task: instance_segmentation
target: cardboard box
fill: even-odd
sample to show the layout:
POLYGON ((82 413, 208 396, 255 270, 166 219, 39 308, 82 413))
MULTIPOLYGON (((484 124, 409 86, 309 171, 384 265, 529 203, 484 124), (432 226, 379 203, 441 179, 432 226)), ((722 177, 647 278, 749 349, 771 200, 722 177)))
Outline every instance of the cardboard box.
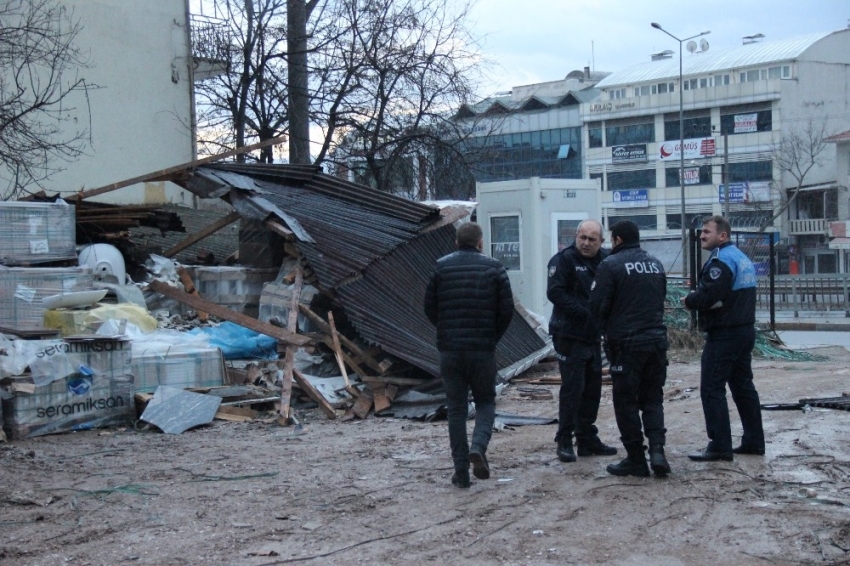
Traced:
POLYGON ((131 372, 131 344, 127 339, 100 337, 67 337, 58 348, 53 341, 44 341, 49 345, 39 354, 46 358, 63 358, 62 365, 68 362, 78 369, 44 385, 35 387, 32 375, 18 376, 4 379, 4 388, 12 397, 3 400, 4 428, 10 439, 28 438, 48 434, 110 426, 131 424, 135 416, 133 376, 131 372))

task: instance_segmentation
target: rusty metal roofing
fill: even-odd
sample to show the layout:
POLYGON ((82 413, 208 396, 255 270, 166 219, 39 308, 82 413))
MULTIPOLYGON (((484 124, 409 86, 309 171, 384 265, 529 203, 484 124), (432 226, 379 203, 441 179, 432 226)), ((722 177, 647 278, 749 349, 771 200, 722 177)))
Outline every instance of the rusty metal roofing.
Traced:
MULTIPOLYGON (((362 276, 337 288, 338 298, 345 306, 346 314, 362 337, 369 342, 380 345, 384 350, 434 375, 439 375, 439 357, 436 347, 436 330, 423 313, 425 290, 438 258, 454 251, 455 227, 448 225, 422 235, 397 248, 394 252, 369 266, 362 276)), ((548 345, 519 313, 515 313, 510 326, 497 347, 497 365, 501 369, 533 355, 548 345)))
MULTIPOLYGON (((441 219, 439 208, 407 200, 331 177, 312 167, 281 165, 228 165, 200 167, 194 174, 203 176, 204 189, 209 189, 212 177, 239 193, 239 199, 263 199, 295 220, 312 241, 296 238, 298 249, 317 276, 319 288, 337 299, 357 332, 364 340, 433 375, 439 374, 435 329, 424 316, 423 299, 426 285, 438 258, 454 250, 455 227, 451 223, 435 228, 441 219), (226 171, 247 179, 205 175, 205 171, 226 171)), ((544 334, 535 329, 519 310, 497 349, 497 360, 504 379, 521 371, 551 350, 544 334)))

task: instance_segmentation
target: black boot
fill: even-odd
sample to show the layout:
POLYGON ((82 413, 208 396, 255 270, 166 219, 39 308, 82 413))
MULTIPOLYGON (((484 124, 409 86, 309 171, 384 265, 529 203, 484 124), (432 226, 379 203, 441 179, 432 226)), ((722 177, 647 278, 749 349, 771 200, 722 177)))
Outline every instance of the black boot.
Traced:
POLYGON ((664 476, 671 473, 671 468, 665 456, 663 445, 651 445, 649 449, 650 465, 654 473, 659 476, 664 476))
POLYGON ((572 437, 562 437, 558 442, 557 453, 558 457, 561 462, 576 462, 576 457, 572 443, 572 437))
POLYGON ((610 464, 605 468, 610 474, 618 476, 625 476, 648 477, 650 474, 644 453, 645 448, 643 446, 637 447, 626 447, 628 456, 617 464, 610 464))
POLYGON ((615 447, 606 445, 600 440, 598 436, 594 436, 591 440, 577 440, 577 454, 579 457, 596 456, 609 456, 616 455, 617 451, 615 447))

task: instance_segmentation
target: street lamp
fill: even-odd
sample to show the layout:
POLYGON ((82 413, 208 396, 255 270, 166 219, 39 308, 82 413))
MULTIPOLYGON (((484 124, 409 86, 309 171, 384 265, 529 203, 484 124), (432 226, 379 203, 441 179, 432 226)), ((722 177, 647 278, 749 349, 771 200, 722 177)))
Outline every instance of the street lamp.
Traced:
POLYGON ((682 264, 682 269, 683 275, 687 276, 688 255, 686 224, 686 209, 685 192, 684 169, 684 146, 683 91, 682 43, 686 41, 709 34, 711 31, 705 31, 690 37, 681 39, 665 30, 660 24, 652 22, 650 26, 663 32, 675 40, 679 43, 679 118, 680 140, 679 152, 680 154, 680 165, 679 176, 680 180, 681 214, 682 264))

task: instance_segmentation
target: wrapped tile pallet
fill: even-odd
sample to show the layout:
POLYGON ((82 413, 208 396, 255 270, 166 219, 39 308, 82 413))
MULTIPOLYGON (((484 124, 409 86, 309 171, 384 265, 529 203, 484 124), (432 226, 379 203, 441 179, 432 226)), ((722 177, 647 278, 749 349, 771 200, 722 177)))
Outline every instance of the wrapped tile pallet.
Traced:
POLYGON ((43 320, 45 309, 42 303, 44 297, 64 293, 93 290, 93 277, 89 268, 77 267, 58 268, 42 267, 18 267, 8 268, 0 266, 0 326, 13 330, 30 330, 44 327, 43 320))
POLYGON ((63 375, 59 378, 39 379, 31 374, 5 378, 3 400, 4 430, 11 439, 20 439, 56 433, 110 426, 131 424, 136 415, 134 401, 134 380, 131 370, 131 344, 127 339, 93 336, 89 337, 69 337, 60 341, 41 341, 44 345, 39 357, 47 364, 55 362, 54 366, 68 368, 52 375, 63 375))
POLYGON ((201 297, 205 299, 252 317, 257 317, 259 312, 260 297, 265 283, 274 280, 278 272, 278 268, 259 268, 218 266, 214 267, 198 266, 191 266, 187 268, 201 297))
POLYGON ((0 263, 5 265, 28 266, 67 260, 76 260, 76 225, 75 208, 61 201, 54 203, 22 202, 0 202, 0 263))
POLYGON ((226 370, 221 350, 213 347, 203 348, 195 346, 185 347, 164 344, 154 345, 142 341, 132 343, 132 369, 136 392, 153 393, 158 386, 168 386, 182 389, 216 387, 225 384, 226 370))

